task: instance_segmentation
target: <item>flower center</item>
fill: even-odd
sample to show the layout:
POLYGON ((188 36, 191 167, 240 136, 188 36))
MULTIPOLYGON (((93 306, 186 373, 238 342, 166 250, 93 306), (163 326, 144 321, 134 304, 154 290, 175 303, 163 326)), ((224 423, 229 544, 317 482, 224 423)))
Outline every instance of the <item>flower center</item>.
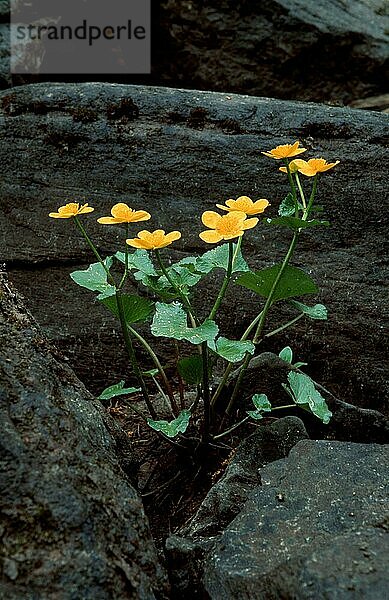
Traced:
POLYGON ((237 231, 241 231, 242 227, 241 225, 243 221, 242 217, 238 217, 232 213, 230 213, 224 216, 223 216, 218 228, 217 228, 220 233, 226 235, 231 234, 237 231))

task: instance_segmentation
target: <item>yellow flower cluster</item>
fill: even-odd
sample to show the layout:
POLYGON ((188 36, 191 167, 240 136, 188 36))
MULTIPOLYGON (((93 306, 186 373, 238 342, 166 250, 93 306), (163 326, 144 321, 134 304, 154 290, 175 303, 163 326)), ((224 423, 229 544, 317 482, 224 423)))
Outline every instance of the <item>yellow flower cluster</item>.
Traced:
MULTIPOLYGON (((294 173, 299 172, 309 177, 313 177, 319 173, 324 172, 339 164, 338 160, 333 163, 328 163, 324 158, 314 158, 307 161, 300 159, 295 159, 290 162, 289 165, 290 172, 294 173)), ((280 145, 273 149, 267 152, 262 152, 262 154, 277 160, 285 160, 289 158, 292 158, 306 151, 307 149, 299 147, 301 142, 297 141, 293 144, 280 145)), ((279 170, 286 173, 288 168, 281 166, 279 170)))
MULTIPOLYGON (((139 232, 137 238, 130 239, 126 239, 126 243, 131 246, 140 249, 153 250, 165 247, 181 237, 181 233, 176 231, 166 234, 164 230, 156 230, 152 232, 145 230, 139 232)), ((152 217, 147 211, 131 209, 126 203, 116 203, 111 210, 111 217, 102 217, 96 220, 101 224, 106 225, 129 223, 134 223, 148 220, 152 217)), ((86 203, 80 207, 79 203, 70 203, 60 207, 57 212, 48 213, 51 218, 67 218, 76 217, 81 214, 89 213, 95 210, 86 203)))
MULTIPOLYGON (((207 243, 217 243, 223 240, 230 240, 242 236, 245 231, 256 226, 259 218, 252 216, 263 213, 269 205, 268 199, 261 199, 254 201, 246 196, 241 196, 236 199, 228 199, 224 205, 216 204, 217 207, 228 214, 221 215, 213 211, 205 211, 202 215, 202 223, 209 229, 200 233, 199 237, 207 243)), ((299 172, 311 178, 336 166, 340 162, 328 163, 324 158, 315 158, 307 161, 294 158, 307 150, 299 146, 301 142, 297 141, 292 144, 281 145, 263 154, 276 160, 282 160, 287 163, 290 172, 295 173, 299 172), (294 159, 289 163, 290 158, 294 159)), ((162 248, 181 238, 181 232, 175 231, 165 234, 165 230, 159 229, 152 232, 145 230, 140 231, 136 238, 126 239, 126 243, 134 248, 152 250, 162 248)), ((149 220, 152 216, 145 210, 134 210, 124 203, 116 203, 111 210, 111 216, 101 217, 97 220, 100 224, 107 225, 127 223, 134 223, 149 220)), ((95 211, 87 204, 69 203, 48 215, 53 218, 69 218, 95 211)), ((282 172, 287 172, 287 166, 279 167, 282 172)))
POLYGON ((202 221, 204 225, 210 229, 210 231, 204 231, 199 234, 200 238, 207 243, 216 243, 222 240, 229 240, 242 236, 245 230, 255 227, 258 222, 258 218, 246 218, 263 212, 269 204, 268 200, 261 199, 254 202, 248 196, 241 196, 235 200, 231 199, 226 201, 225 205, 216 204, 217 207, 228 212, 224 216, 212 211, 205 211, 202 216, 202 221))

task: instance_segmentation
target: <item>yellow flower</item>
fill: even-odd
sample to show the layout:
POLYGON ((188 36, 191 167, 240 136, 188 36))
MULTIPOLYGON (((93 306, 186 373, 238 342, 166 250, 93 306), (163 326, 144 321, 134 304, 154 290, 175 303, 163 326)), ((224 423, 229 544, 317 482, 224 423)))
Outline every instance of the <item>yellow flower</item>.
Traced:
MULTIPOLYGON (((291 165, 293 164, 296 169, 300 172, 305 175, 310 177, 314 176, 319 173, 324 172, 332 168, 337 165, 340 161, 339 160, 332 163, 327 163, 325 159, 321 158, 316 159, 310 159, 307 161, 301 159, 297 159, 292 161, 291 165)), ((279 169, 283 171, 283 168, 279 169)))
POLYGON ((205 231, 200 233, 199 235, 202 240, 208 243, 216 243, 222 240, 230 240, 237 237, 242 236, 245 230, 254 227, 258 222, 258 218, 246 219, 246 213, 239 211, 232 211, 227 214, 222 216, 215 212, 211 211, 205 211, 202 216, 202 220, 203 224, 211 229, 211 231, 205 231))
POLYGON ((268 200, 264 199, 261 199, 254 202, 247 196, 241 196, 235 200, 231 199, 226 201, 226 206, 218 204, 216 204, 217 207, 228 212, 233 211, 238 211, 243 212, 247 215, 253 215, 258 214, 263 212, 269 204, 268 200))
MULTIPOLYGON (((299 171, 298 165, 296 164, 298 160, 300 160, 300 162, 305 162, 301 160, 303 159, 297 159, 292 161, 289 164, 289 168, 291 173, 295 173, 299 171)), ((280 167, 279 170, 285 173, 287 173, 287 168, 285 167, 280 167)))
POLYGON ((96 220, 102 224, 112 224, 129 223, 149 220, 151 216, 148 212, 141 210, 137 211, 130 208, 127 204, 121 203, 117 203, 112 207, 111 211, 112 217, 102 217, 96 220))
POLYGON ((267 156, 278 160, 296 156, 306 151, 306 148, 299 148, 300 141, 296 141, 294 144, 290 144, 280 145, 273 149, 268 152, 261 152, 267 156))
POLYGON ((56 218, 70 218, 82 214, 90 213, 94 211, 94 208, 88 206, 88 202, 80 207, 79 203, 69 203, 64 206, 59 207, 58 212, 49 213, 49 217, 56 218))
POLYGON ((146 230, 143 230, 138 233, 138 238, 128 239, 126 241, 127 244, 131 246, 139 249, 152 250, 162 248, 167 246, 171 244, 172 242, 181 238, 181 233, 178 231, 174 231, 165 235, 165 230, 155 230, 154 232, 150 232, 146 230))

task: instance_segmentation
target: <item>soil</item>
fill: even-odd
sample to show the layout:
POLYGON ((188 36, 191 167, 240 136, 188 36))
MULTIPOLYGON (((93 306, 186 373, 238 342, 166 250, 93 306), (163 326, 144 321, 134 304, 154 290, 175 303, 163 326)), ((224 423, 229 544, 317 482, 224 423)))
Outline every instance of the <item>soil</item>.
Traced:
MULTIPOLYGON (((169 536, 176 533, 190 521, 209 490, 223 474, 239 443, 258 428, 274 421, 276 417, 264 418, 260 425, 253 422, 247 423, 221 440, 211 444, 207 450, 201 448, 201 435, 202 417, 199 409, 192 418, 193 423, 186 432, 185 438, 178 438, 180 444, 185 444, 180 448, 160 438, 129 406, 128 400, 116 399, 107 406, 107 411, 119 424, 130 440, 136 463, 131 473, 132 479, 140 493, 155 541, 159 550, 163 552, 165 539, 169 536)), ((137 408, 146 412, 142 398, 131 398, 137 408)), ((237 414, 236 420, 242 419, 244 415, 237 414)))

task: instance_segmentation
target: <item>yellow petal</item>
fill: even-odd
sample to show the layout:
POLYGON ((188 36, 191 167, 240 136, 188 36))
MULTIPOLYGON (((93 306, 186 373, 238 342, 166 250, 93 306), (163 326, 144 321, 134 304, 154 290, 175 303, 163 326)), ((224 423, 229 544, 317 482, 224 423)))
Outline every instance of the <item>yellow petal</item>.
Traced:
POLYGON ((269 201, 266 199, 260 199, 255 202, 254 202, 251 210, 246 214, 252 214, 252 215, 256 214, 261 213, 270 205, 269 201))
POLYGON ((56 218, 68 218, 74 215, 66 215, 58 213, 52 212, 53 213, 49 213, 49 217, 56 218))
POLYGON ((147 249, 145 250, 151 249, 150 245, 149 245, 145 242, 144 241, 137 238, 133 238, 135 239, 126 239, 126 243, 131 246, 138 249, 147 249))
POLYGON ((59 213, 65 213, 72 214, 76 214, 79 209, 79 203, 69 203, 64 206, 61 206, 58 210, 59 213))
POLYGON ((244 230, 252 228, 256 226, 259 220, 258 218, 254 217, 255 218, 246 219, 243 223, 243 228, 244 230))
POLYGON ((217 227, 220 222, 222 218, 222 216, 217 213, 213 211, 205 211, 202 215, 202 223, 207 227, 214 229, 217 227))
POLYGON ((118 220, 112 217, 102 217, 97 219, 97 221, 101 224, 117 224, 118 222, 118 220))
POLYGON ((117 203, 112 207, 111 212, 112 216, 117 219, 120 219, 127 220, 128 216, 131 211, 127 204, 123 203, 117 203))
POLYGON ((81 207, 78 211, 78 214, 83 214, 90 213, 94 211, 94 208, 91 207, 86 204, 82 206, 81 207))
POLYGON ((213 230, 206 230, 208 231, 201 232, 199 235, 200 238, 207 243, 216 243, 222 240, 223 236, 218 233, 217 231, 213 230))
MULTIPOLYGON (((143 240, 147 242, 152 242, 154 238, 154 231, 153 233, 147 230, 143 230, 138 233, 138 237, 143 240)), ((161 234, 164 235, 164 230, 156 230, 163 233, 161 234)))
POLYGON ((132 217, 132 222, 136 222, 145 221, 151 219, 151 214, 146 211, 142 210, 138 210, 140 211, 134 211, 132 217))
POLYGON ((317 171, 314 169, 310 163, 304 160, 300 159, 297 159, 293 161, 295 165, 298 169, 298 171, 307 176, 313 177, 312 176, 316 175, 317 171))
POLYGON ((181 238, 181 233, 178 231, 174 231, 167 234, 164 239, 164 245, 168 245, 177 240, 181 238))
POLYGON ((218 204, 215 205, 220 209, 221 209, 225 211, 229 211, 232 209, 228 207, 229 202, 235 202, 232 200, 228 200, 226 203, 227 206, 218 204))
POLYGON ((228 240, 233 239, 237 237, 239 237, 243 235, 243 230, 241 230, 227 234, 224 234, 223 237, 224 240, 228 240))

